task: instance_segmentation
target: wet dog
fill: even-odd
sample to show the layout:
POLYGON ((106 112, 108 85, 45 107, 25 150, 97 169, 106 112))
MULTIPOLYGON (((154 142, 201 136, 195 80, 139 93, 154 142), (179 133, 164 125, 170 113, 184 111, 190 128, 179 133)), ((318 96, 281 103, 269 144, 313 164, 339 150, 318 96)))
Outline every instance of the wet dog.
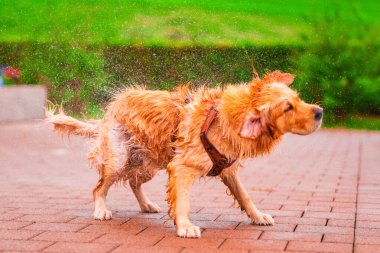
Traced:
POLYGON ((246 159, 269 153, 281 140, 285 133, 305 135, 312 133, 321 126, 323 111, 319 106, 305 103, 290 86, 294 79, 293 75, 274 70, 262 79, 256 77, 252 82, 213 88, 202 87, 192 90, 184 86, 171 92, 146 90, 142 88, 128 88, 118 94, 109 105, 104 118, 96 123, 88 123, 79 121, 67 116, 62 112, 56 115, 50 111, 46 120, 54 125, 54 129, 62 134, 74 134, 91 137, 93 145, 88 157, 92 165, 99 170, 100 179, 93 191, 95 205, 94 218, 99 219, 110 219, 112 215, 105 205, 105 200, 109 187, 116 181, 128 181, 138 201, 143 212, 159 212, 160 208, 148 199, 142 190, 142 184, 151 179, 159 169, 167 169, 169 176, 167 190, 167 200, 170 206, 169 214, 177 226, 177 235, 181 237, 201 237, 200 229, 191 223, 189 217, 189 189, 194 181, 207 175, 215 165, 200 138, 202 128, 212 108, 218 112, 207 130, 207 138, 217 150, 233 163, 218 174, 239 204, 241 209, 245 211, 254 224, 271 225, 275 222, 272 217, 259 211, 255 206, 239 180, 238 171, 246 159))

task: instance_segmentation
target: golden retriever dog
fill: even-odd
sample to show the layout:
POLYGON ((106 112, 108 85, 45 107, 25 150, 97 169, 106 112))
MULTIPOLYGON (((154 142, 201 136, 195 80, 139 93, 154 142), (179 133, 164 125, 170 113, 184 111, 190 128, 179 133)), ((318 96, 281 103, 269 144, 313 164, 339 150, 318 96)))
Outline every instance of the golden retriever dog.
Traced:
POLYGON ((220 178, 249 217, 253 224, 271 225, 275 222, 270 215, 259 211, 250 198, 239 179, 238 172, 246 159, 267 154, 279 143, 285 133, 304 135, 312 133, 321 126, 323 110, 319 106, 305 103, 290 86, 294 79, 293 75, 274 70, 262 79, 257 77, 252 82, 213 88, 203 87, 193 90, 184 85, 171 92, 146 90, 142 88, 127 88, 115 96, 102 120, 96 123, 81 122, 65 115, 62 111, 55 116, 51 110, 48 114, 47 121, 53 123, 54 129, 62 134, 74 134, 90 137, 93 145, 88 157, 93 167, 98 168, 100 179, 93 191, 95 205, 94 218, 103 220, 111 219, 111 212, 106 208, 105 200, 109 187, 116 181, 128 181, 138 201, 143 212, 159 212, 160 208, 147 197, 142 190, 142 184, 151 179, 159 169, 167 169, 169 176, 167 188, 167 200, 169 204, 169 215, 175 222, 178 236, 197 238, 201 236, 200 228, 191 223, 189 217, 189 190, 194 181, 206 176, 211 171, 215 162, 201 141, 201 133, 206 120, 209 124, 206 137, 219 153, 224 155, 230 162, 216 177, 220 178), (213 120, 209 120, 210 110, 216 111, 213 120))

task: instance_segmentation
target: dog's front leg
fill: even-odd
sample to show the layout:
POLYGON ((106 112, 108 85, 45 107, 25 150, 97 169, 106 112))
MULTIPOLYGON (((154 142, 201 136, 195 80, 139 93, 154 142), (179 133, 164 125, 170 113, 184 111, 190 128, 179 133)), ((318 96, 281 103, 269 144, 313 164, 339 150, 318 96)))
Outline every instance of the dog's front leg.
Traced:
POLYGON ((228 187, 230 191, 238 202, 242 210, 245 210, 247 214, 251 219, 254 224, 263 225, 274 225, 274 220, 271 215, 260 212, 256 207, 248 194, 244 188, 238 176, 237 172, 237 168, 230 168, 222 173, 221 176, 223 183, 228 187))
POLYGON ((196 177, 196 174, 193 168, 178 164, 172 161, 168 166, 169 179, 167 191, 167 200, 170 206, 169 211, 170 216, 174 219, 175 224, 177 228, 177 234, 179 237, 198 238, 201 236, 200 228, 194 225, 190 222, 189 215, 190 210, 189 203, 189 191, 191 186, 193 182, 196 177))

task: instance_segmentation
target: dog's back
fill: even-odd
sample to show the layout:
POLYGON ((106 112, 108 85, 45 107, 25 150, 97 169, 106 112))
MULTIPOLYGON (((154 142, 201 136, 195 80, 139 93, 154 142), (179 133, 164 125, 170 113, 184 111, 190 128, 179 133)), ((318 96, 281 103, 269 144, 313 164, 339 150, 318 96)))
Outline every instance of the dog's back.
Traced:
POLYGON ((107 111, 106 118, 112 118, 118 123, 126 127, 134 137, 137 144, 142 147, 150 151, 151 158, 163 164, 168 163, 173 155, 173 151, 171 144, 176 133, 179 122, 180 106, 186 105, 186 99, 189 99, 190 93, 186 87, 177 89, 171 92, 166 91, 148 90, 141 88, 128 88, 116 95, 114 101, 109 106, 107 111))

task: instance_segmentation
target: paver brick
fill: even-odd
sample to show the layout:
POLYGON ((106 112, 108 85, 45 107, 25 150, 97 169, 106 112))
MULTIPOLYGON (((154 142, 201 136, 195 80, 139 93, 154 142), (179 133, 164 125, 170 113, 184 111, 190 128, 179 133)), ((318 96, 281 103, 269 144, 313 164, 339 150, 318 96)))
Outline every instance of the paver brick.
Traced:
POLYGON ((274 240, 259 240, 235 239, 227 239, 222 245, 220 248, 223 249, 248 249, 259 250, 257 249, 266 250, 277 250, 279 251, 284 250, 287 243, 286 241, 274 240))
POLYGON ((103 253, 109 252, 119 246, 120 245, 116 243, 110 244, 87 243, 73 242, 58 242, 45 249, 43 252, 60 252, 81 253, 85 252, 92 253, 103 253))
POLYGON ((354 228, 346 227, 342 227, 322 226, 318 226, 304 225, 300 225, 296 227, 296 232, 300 232, 319 233, 325 233, 344 234, 350 234, 348 235, 354 234, 354 228))
POLYGON ((17 229, 28 226, 28 225, 33 224, 33 222, 25 221, 1 221, 0 224, 0 229, 17 229))
POLYGON ((52 242, 40 241, 35 241, 15 240, 0 240, 0 250, 3 251, 38 251, 42 250, 52 244, 54 244, 52 242))
POLYGON ((239 230, 249 230, 268 231, 275 231, 290 232, 295 230, 293 229, 297 226, 293 224, 276 224, 272 226, 265 226, 255 225, 248 223, 242 223, 238 225, 236 229, 239 230))
POLYGON ((380 234, 376 236, 372 236, 356 235, 355 238, 355 243, 364 245, 367 244, 373 244, 380 245, 380 234))
MULTIPOLYGON (((159 246, 143 247, 127 245, 121 245, 121 246, 112 251, 112 253, 124 253, 128 252, 139 253, 175 253, 184 252, 183 249, 185 248, 181 247, 167 247, 159 246)), ((195 249, 198 253, 199 253, 199 249, 195 249)))
POLYGON ((261 231, 251 230, 236 230, 220 229, 216 229, 208 228, 203 231, 202 236, 204 238, 221 238, 221 237, 225 238, 229 238, 252 239, 258 239, 262 232, 261 231))
POLYGON ((34 214, 36 215, 25 215, 21 217, 16 219, 18 221, 25 221, 40 222, 49 223, 47 222, 60 223, 65 223, 75 218, 75 216, 71 216, 55 215, 38 215, 34 214))
POLYGON ((224 240, 225 239, 217 238, 200 238, 195 240, 195 239, 188 238, 170 237, 166 237, 159 241, 157 245, 159 246, 172 247, 180 247, 201 248, 212 248, 216 249, 217 248, 221 245, 224 240))
POLYGON ((291 232, 286 232, 268 231, 264 231, 261 237, 260 236, 260 240, 278 240, 299 241, 311 241, 320 242, 322 238, 322 234, 316 233, 311 233, 291 232))
POLYGON ((40 241, 40 240, 45 241, 52 241, 73 242, 90 242, 98 238, 104 234, 100 232, 98 233, 86 233, 60 232, 50 231, 46 231, 31 239, 33 240, 40 241))
POLYGON ((57 135, 51 132, 50 127, 37 122, 18 123, 0 124, 0 154, 6 154, 7 160, 0 159, 0 251, 65 252, 188 252, 270 253, 279 252, 354 252, 379 252, 380 238, 380 199, 378 195, 380 176, 378 171, 380 138, 379 133, 324 130, 307 137, 287 135, 282 143, 268 156, 247 161, 245 169, 240 171, 242 181, 256 206, 263 212, 273 215, 276 223, 272 226, 253 225, 247 215, 233 205, 233 198, 225 195, 226 187, 218 180, 195 181, 190 192, 191 221, 202 228, 202 239, 185 239, 177 237, 173 221, 168 219, 165 188, 168 176, 163 170, 151 181, 144 185, 145 194, 163 209, 162 213, 151 214, 141 213, 140 208, 131 191, 122 187, 111 187, 106 205, 114 213, 111 221, 99 221, 92 219, 93 203, 91 191, 98 179, 96 171, 89 168, 86 158, 88 148, 87 141, 73 136, 69 141, 61 141, 57 135))
POLYGON ((27 240, 37 235, 42 233, 42 231, 19 230, 1 229, 0 230, 0 239, 4 239, 23 240, 27 240))
POLYGON ((380 251, 380 245, 364 245, 359 244, 355 245, 355 252, 358 253, 379 253, 380 251))
POLYGON ((133 246, 134 245, 141 247, 146 247, 155 245, 157 243, 163 239, 163 236, 159 235, 153 236, 155 235, 150 235, 149 237, 142 235, 133 235, 126 233, 119 233, 117 234, 106 234, 93 241, 96 243, 112 243, 116 241, 121 244, 133 246))
POLYGON ((290 241, 286 251, 290 251, 311 252, 326 252, 347 253, 351 253, 352 251, 352 244, 334 243, 330 243, 310 242, 300 242, 290 241))
POLYGON ((24 227, 24 229, 29 230, 33 230, 44 231, 42 230, 51 231, 72 232, 75 232, 87 226, 88 225, 82 224, 78 224, 58 223, 44 223, 40 222, 38 223, 34 223, 28 226, 24 227))
POLYGON ((352 234, 324 234, 323 238, 323 242, 329 242, 346 243, 354 243, 354 235, 352 234))

